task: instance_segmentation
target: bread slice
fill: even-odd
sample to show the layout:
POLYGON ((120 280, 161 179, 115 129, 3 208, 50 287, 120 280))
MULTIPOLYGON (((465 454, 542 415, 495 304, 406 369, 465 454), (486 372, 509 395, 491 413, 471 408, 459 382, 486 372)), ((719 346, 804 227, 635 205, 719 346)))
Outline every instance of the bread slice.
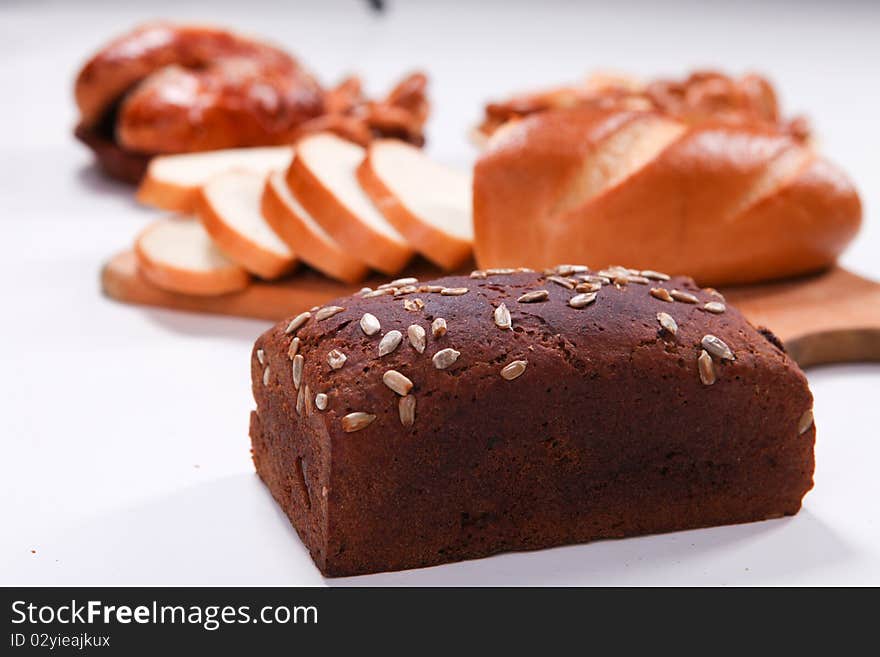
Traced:
POLYGON ((472 201, 472 176, 433 162, 422 150, 398 140, 377 140, 369 146, 366 157, 358 168, 357 175, 362 187, 389 222, 425 257, 446 270, 458 269, 471 255, 473 243, 472 201))
POLYGON ((240 148, 154 157, 150 162, 136 195, 141 203, 166 210, 187 213, 193 211, 199 188, 213 176, 231 170, 246 170, 265 174, 272 170, 283 170, 288 166, 293 156, 293 149, 289 146, 276 147, 240 148))
POLYGON ((239 265, 251 273, 268 280, 276 279, 291 271, 297 264, 296 257, 287 244, 279 238, 263 217, 260 207, 265 180, 265 175, 244 171, 230 171, 211 178, 199 191, 196 213, 207 231, 222 251, 239 265))
POLYGON ((247 272, 224 255, 213 242, 200 222, 192 217, 173 216, 160 219, 149 225, 136 239, 135 252, 140 272, 152 283, 158 287, 169 291, 195 295, 218 295, 243 289, 249 285, 250 277, 247 272))
POLYGON ((364 148, 328 133, 317 133, 297 141, 296 155, 287 172, 287 182, 293 194, 302 205, 333 237, 344 248, 355 254, 370 266, 388 275, 394 275, 400 272, 414 254, 408 242, 385 218, 357 182, 356 171, 365 156, 364 148))
POLYGON ((364 263, 342 247, 315 221, 290 192, 282 172, 273 172, 266 179, 262 196, 261 207, 263 216, 278 236, 288 244, 302 261, 331 278, 353 284, 363 279, 370 270, 364 263))

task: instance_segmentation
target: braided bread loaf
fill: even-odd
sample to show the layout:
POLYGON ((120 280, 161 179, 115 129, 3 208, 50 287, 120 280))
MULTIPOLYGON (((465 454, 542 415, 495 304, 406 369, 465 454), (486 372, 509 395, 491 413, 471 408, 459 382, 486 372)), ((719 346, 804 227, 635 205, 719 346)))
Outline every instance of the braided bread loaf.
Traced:
POLYGON ((372 102, 362 95, 358 78, 350 78, 334 89, 326 90, 288 53, 276 47, 217 28, 156 22, 141 26, 109 43, 86 63, 76 79, 75 94, 81 117, 75 134, 92 148, 111 175, 133 181, 139 180, 151 155, 241 147, 289 144, 305 133, 329 130, 364 145, 375 136, 394 137, 421 145, 428 106, 425 97, 426 76, 416 73, 405 78, 382 102, 372 102))

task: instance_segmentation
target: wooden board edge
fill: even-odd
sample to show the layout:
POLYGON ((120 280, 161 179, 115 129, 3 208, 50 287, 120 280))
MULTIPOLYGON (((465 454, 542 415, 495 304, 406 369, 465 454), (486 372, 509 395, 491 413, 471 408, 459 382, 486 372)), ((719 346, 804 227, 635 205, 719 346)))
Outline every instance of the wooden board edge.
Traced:
POLYGON ((788 353, 802 369, 823 365, 864 362, 880 362, 880 328, 866 327, 826 331, 806 334, 789 340, 784 343, 788 353))

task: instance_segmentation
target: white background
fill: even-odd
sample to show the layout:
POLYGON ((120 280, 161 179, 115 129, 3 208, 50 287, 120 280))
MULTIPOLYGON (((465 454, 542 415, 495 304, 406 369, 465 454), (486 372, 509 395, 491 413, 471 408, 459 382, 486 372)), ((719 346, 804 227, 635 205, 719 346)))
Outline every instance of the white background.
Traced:
MULTIPOLYGON (((197 5, 179 1, 166 3, 3 2, 0 6, 0 291, 0 442, 0 584, 322 584, 323 580, 295 534, 252 471, 248 437, 250 347, 267 323, 192 315, 120 305, 100 296, 98 268, 112 253, 129 246, 135 233, 154 215, 134 205, 129 190, 97 175, 87 151, 73 140, 72 82, 80 62, 106 39, 149 17, 173 17, 215 22, 272 38, 298 54, 327 84, 354 70, 363 74, 371 91, 384 91, 406 70, 422 66, 431 73, 430 151, 445 162, 467 165, 474 156, 465 133, 479 117, 483 101, 512 91, 572 80, 595 68, 677 76, 695 66, 720 66, 732 72, 763 71, 777 82, 786 110, 809 113, 827 155, 844 166, 862 192, 866 225, 843 261, 854 270, 880 280, 878 80, 880 76, 880 4, 874 3, 567 3, 450 3, 393 2, 385 17, 371 16, 363 2, 234 2, 197 5)), ((880 430, 880 364, 810 370, 818 431, 816 484, 799 515, 791 519, 509 555, 416 571, 325 582, 329 584, 880 584, 880 430)))

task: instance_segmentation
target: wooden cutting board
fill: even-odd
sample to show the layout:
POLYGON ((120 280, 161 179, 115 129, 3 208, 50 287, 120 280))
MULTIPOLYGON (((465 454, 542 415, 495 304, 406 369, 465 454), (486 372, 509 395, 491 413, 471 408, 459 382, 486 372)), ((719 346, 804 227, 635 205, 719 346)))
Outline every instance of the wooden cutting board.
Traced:
MULTIPOLYGON (((827 363, 866 361, 880 361, 880 284, 861 277, 841 268, 834 268, 824 273, 778 282, 721 289, 728 301, 737 306, 755 325, 768 327, 782 339, 793 358, 803 367, 827 363)), ((101 278, 104 292, 110 297, 123 302, 196 312, 237 316, 277 321, 334 298, 355 292, 364 285, 373 287, 389 279, 381 277, 355 285, 348 285, 332 281, 311 271, 304 271, 280 282, 266 283, 257 282, 241 292, 216 297, 200 297, 167 292, 153 286, 139 274, 133 252, 122 252, 103 267, 101 278)), ((414 266, 411 274, 424 280, 441 274, 427 263, 414 266)))

